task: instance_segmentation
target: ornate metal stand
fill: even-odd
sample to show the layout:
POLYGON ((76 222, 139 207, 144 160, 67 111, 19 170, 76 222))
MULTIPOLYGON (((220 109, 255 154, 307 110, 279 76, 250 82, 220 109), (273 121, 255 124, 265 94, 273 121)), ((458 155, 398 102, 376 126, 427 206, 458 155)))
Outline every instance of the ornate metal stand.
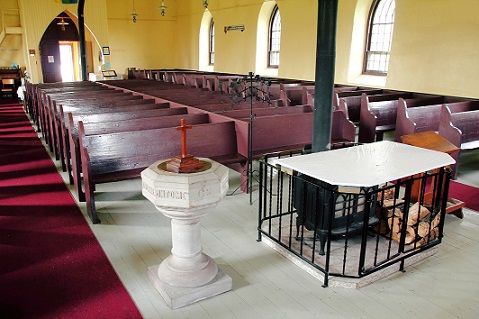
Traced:
POLYGON ((253 123, 256 116, 253 111, 253 101, 265 102, 271 105, 270 94, 269 88, 270 90, 271 81, 254 74, 252 71, 246 76, 230 83, 230 93, 232 97, 233 104, 237 104, 243 101, 250 101, 250 107, 248 137, 248 155, 247 162, 248 190, 250 197, 250 206, 252 203, 252 191, 253 169, 253 123))

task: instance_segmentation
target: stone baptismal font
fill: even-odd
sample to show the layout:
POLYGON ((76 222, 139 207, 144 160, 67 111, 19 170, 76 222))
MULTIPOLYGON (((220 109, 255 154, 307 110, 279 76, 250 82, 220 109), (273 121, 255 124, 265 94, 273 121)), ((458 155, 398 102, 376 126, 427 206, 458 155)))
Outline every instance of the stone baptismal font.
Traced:
POLYGON ((231 290, 232 286, 232 279, 220 269, 212 258, 202 252, 200 218, 225 197, 228 187, 228 168, 214 161, 204 158, 197 159, 187 153, 186 140, 186 130, 192 128, 182 119, 178 128, 181 132, 181 155, 169 160, 161 160, 154 163, 141 173, 143 195, 154 204, 159 211, 171 220, 172 247, 170 256, 163 260, 159 266, 153 266, 149 268, 149 275, 155 286, 170 307, 174 309, 188 305, 200 300, 231 290))

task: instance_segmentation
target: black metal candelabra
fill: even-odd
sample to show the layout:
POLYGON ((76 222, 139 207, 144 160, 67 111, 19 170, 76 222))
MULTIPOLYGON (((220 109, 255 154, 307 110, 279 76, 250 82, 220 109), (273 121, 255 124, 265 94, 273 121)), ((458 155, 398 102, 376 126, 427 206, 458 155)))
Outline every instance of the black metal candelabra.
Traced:
POLYGON ((248 146, 247 169, 248 185, 247 190, 250 196, 250 204, 252 204, 252 192, 253 170, 253 123, 256 117, 253 111, 253 101, 264 102, 271 106, 270 93, 270 89, 271 81, 254 74, 252 71, 248 75, 233 81, 230 84, 230 93, 234 104, 249 100, 250 104, 248 135, 248 146))

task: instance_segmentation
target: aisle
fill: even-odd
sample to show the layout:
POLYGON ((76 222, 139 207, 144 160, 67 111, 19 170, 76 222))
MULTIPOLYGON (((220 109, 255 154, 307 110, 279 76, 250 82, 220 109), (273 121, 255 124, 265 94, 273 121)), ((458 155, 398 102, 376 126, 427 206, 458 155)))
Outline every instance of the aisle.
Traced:
POLYGON ((90 229, 83 216, 26 116, 20 104, 2 104, 0 110, 0 318, 141 318, 140 314, 90 229))

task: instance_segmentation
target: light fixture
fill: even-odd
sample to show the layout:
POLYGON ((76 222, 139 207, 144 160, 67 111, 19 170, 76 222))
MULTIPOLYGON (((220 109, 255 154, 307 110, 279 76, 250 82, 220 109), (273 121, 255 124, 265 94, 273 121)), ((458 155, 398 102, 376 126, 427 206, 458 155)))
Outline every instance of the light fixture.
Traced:
POLYGON ((70 24, 69 23, 69 22, 64 21, 64 19, 62 16, 61 19, 58 23, 57 21, 57 25, 59 25, 60 26, 62 31, 65 31, 66 30, 65 26, 70 24))
POLYGON ((162 0, 161 4, 159 8, 160 9, 160 13, 163 17, 164 16, 166 15, 167 7, 165 4, 164 0, 162 0))
POLYGON ((136 23, 138 14, 137 13, 135 7, 135 0, 132 0, 133 7, 131 15, 132 19, 132 22, 135 23, 136 23))
POLYGON ((206 10, 208 7, 208 0, 203 0, 203 6, 206 10))

